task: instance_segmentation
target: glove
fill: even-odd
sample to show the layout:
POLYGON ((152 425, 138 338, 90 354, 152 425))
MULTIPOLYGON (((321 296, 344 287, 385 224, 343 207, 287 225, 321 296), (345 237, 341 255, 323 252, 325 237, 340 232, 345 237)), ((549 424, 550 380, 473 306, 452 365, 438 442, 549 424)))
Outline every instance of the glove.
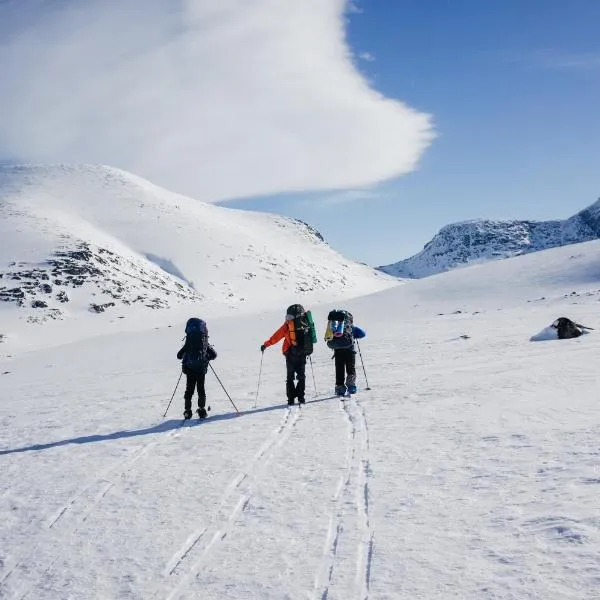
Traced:
POLYGON ((263 343, 263 346, 262 344, 260 348, 261 352, 265 353, 264 352, 266 348, 266 347, 263 343))

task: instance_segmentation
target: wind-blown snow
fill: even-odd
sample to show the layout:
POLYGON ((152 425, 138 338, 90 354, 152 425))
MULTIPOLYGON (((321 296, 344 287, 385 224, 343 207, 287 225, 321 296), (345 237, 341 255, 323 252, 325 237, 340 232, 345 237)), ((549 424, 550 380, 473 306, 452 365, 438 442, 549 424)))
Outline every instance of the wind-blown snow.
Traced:
MULTIPOLYGON (((591 242, 445 273, 344 303, 367 334, 360 347, 371 391, 365 390, 365 376, 358 360, 360 393, 344 402, 330 396, 334 381, 330 352, 319 341, 313 359, 317 395, 308 366, 309 402, 301 408, 283 406, 285 364, 277 348, 265 352, 258 398, 259 345, 282 321, 285 308, 208 320, 211 339, 220 354, 213 366, 241 412, 238 416, 211 372, 207 378, 210 420, 181 428, 182 388, 180 384, 166 419, 161 418, 178 379, 178 352, 184 320, 167 327, 110 334, 1 358, 0 449, 0 596, 4 598, 219 599, 322 599, 372 598, 593 600, 600 585, 599 441, 597 360, 600 344, 597 332, 571 340, 530 343, 530 336, 561 315, 595 327, 600 304, 600 242, 591 242)), ((333 305, 312 305, 321 338, 326 313, 333 305)), ((57 323, 66 331, 73 321, 57 323)))
POLYGON ((433 137, 430 117, 372 89, 356 67, 345 38, 346 0, 273 1, 269 0, 190 0, 170 2, 163 0, 22 0, 0 2, 0 79, 3 83, 0 117, 0 156, 34 162, 81 162, 110 164, 144 176, 163 186, 208 201, 294 190, 333 189, 361 186, 410 172, 433 137))

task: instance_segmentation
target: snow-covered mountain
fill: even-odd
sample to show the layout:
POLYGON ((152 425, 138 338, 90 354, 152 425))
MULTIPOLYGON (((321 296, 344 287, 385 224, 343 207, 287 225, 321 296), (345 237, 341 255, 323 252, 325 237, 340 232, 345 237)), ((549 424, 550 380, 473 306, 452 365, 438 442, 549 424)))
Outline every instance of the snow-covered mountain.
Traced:
POLYGON ((301 221, 285 217, 234 210, 206 204, 167 191, 129 173, 103 166, 18 166, 0 165, 0 334, 12 334, 20 323, 33 324, 74 317, 85 327, 94 322, 103 329, 121 319, 137 318, 158 321, 156 309, 180 307, 189 313, 191 304, 203 314, 313 300, 365 294, 394 285, 394 280, 381 272, 345 259, 326 244, 319 233, 301 221), (146 307, 146 311, 131 310, 137 306, 146 307))
POLYGON ((383 272, 402 278, 421 278, 469 264, 505 258, 565 245, 593 240, 600 238, 600 200, 568 219, 541 222, 533 221, 503 220, 477 220, 454 223, 443 227, 425 247, 422 251, 411 257, 392 264, 379 267, 383 272))

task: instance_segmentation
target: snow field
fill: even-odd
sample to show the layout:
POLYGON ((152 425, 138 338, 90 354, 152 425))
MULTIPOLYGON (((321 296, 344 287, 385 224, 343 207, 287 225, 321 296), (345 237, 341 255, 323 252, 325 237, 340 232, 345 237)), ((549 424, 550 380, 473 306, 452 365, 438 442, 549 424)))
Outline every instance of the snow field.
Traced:
MULTIPOLYGON (((161 419, 179 374, 176 358, 185 321, 156 329, 107 335, 2 358, 0 421, 0 598, 220 599, 225 598, 410 599, 595 599, 600 588, 599 433, 596 360, 600 344, 595 333, 573 340, 530 343, 529 336, 563 314, 594 327, 600 296, 593 275, 597 244, 580 245, 580 259, 570 259, 573 250, 549 252, 446 274, 347 302, 357 324, 368 331, 361 348, 371 388, 343 402, 331 396, 334 381, 331 354, 319 340, 313 359, 318 394, 314 395, 310 364, 307 369, 307 405, 289 408, 284 403, 285 364, 278 347, 265 351, 259 399, 254 406, 262 343, 282 322, 285 307, 258 315, 209 319, 209 333, 219 355, 213 366, 242 413, 238 417, 211 372, 206 379, 210 419, 181 426, 183 388, 181 383, 166 419, 161 419)), ((329 305, 307 305, 314 313, 320 339, 329 305)), ((364 374, 357 356, 359 388, 364 388, 364 374)))

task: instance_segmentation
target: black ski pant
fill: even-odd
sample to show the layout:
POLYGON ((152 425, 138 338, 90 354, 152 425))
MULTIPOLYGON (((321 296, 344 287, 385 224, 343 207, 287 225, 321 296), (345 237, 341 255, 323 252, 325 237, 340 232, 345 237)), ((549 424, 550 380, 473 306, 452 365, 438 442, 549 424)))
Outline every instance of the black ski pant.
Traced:
POLYGON ((186 411, 191 410, 191 401, 195 390, 197 387, 198 399, 198 408, 205 408, 206 399, 205 384, 205 379, 206 373, 201 371, 190 371, 186 373, 187 380, 186 383, 186 389, 184 394, 185 408, 186 411))
POLYGON ((298 398, 299 402, 303 402, 305 398, 305 378, 306 356, 303 354, 295 354, 291 351, 286 354, 286 366, 287 372, 286 387, 286 391, 288 402, 293 402, 294 398, 298 398), (297 384, 293 383, 295 378, 297 379, 297 384))
POLYGON ((356 354, 353 348, 345 348, 334 350, 336 379, 335 386, 352 385, 356 385, 356 373, 355 362, 356 354))

